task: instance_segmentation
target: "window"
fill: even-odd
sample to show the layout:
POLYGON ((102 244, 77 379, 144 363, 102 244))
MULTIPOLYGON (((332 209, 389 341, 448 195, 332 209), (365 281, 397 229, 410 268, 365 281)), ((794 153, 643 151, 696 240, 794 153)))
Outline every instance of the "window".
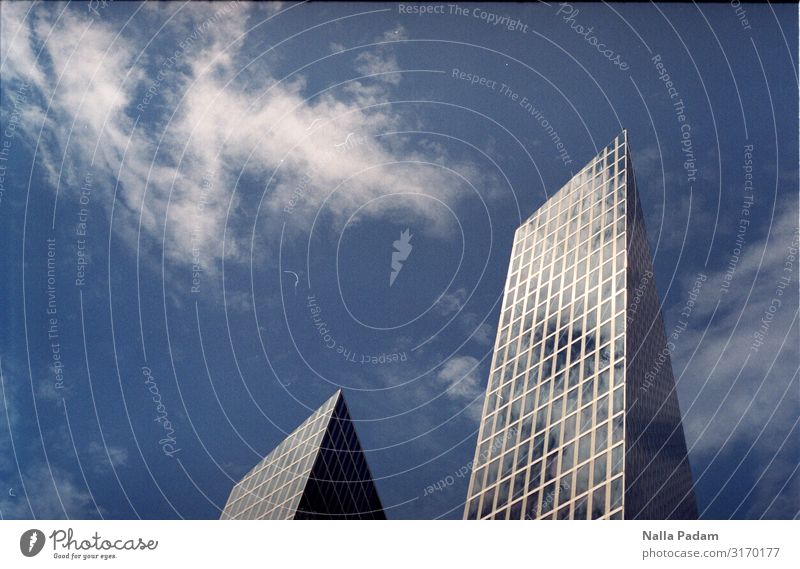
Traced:
POLYGON ((574 443, 569 443, 563 448, 562 452, 561 471, 563 472, 571 468, 574 464, 574 443))
POLYGON ((542 460, 535 461, 529 470, 528 489, 529 492, 536 489, 540 485, 541 477, 541 470, 542 462, 542 460))
POLYGON ((616 414, 623 410, 624 404, 624 391, 622 386, 614 391, 613 396, 613 414, 616 414))
POLYGON ((624 445, 621 444, 612 449, 612 476, 616 475, 621 473, 624 465, 624 461, 623 448, 624 445))
POLYGON ((605 505, 605 497, 606 493, 605 490, 606 486, 601 486, 594 491, 592 499, 592 519, 597 519, 601 518, 604 514, 606 510, 605 505))
POLYGON ((623 481, 623 477, 620 476, 612 481, 610 488, 610 503, 611 501, 610 508, 612 510, 622 505, 623 481))
POLYGON ((591 455, 591 433, 589 433, 581 437, 579 445, 578 461, 579 463, 583 462, 588 459, 591 455))
POLYGON ((589 464, 587 463, 579 468, 577 471, 575 481, 575 495, 579 495, 587 491, 589 487, 589 464))
POLYGON ((491 513, 493 509, 494 489, 490 488, 483 496, 481 513, 481 517, 486 517, 491 513))
POLYGON ((606 447, 608 440, 608 429, 609 423, 607 422, 601 425, 596 429, 595 436, 595 453, 599 453, 606 449, 606 447))
POLYGON ((621 414, 614 417, 613 422, 612 444, 615 444, 623 440, 624 431, 623 424, 624 420, 624 416, 621 414))
POLYGON ((593 485, 598 485, 605 481, 606 477, 606 471, 607 453, 604 453, 594 461, 593 478, 593 485))
POLYGON ((591 405, 588 405, 581 410, 580 415, 580 433, 582 434, 591 429, 592 424, 592 420, 593 414, 591 405))
POLYGON ((578 520, 587 520, 587 497, 582 497, 575 502, 575 507, 574 512, 573 519, 578 520))
POLYGON ((526 504, 526 519, 536 519, 539 513, 538 504, 538 492, 533 492, 528 498, 526 504))

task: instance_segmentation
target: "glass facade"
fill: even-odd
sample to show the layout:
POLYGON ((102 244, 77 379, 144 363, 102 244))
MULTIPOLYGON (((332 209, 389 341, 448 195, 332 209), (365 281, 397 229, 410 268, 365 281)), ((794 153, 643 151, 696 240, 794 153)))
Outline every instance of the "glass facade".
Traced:
POLYGON ((292 433, 274 450, 251 470, 232 490, 220 519, 385 519, 385 515, 367 463, 341 391, 337 392, 292 433))
POLYGON ((579 519, 696 518, 696 507, 670 361, 660 367, 659 385, 642 390, 646 368, 667 348, 653 279, 645 295, 637 295, 637 312, 633 314, 630 291, 645 274, 652 276, 651 261, 624 131, 516 230, 473 469, 464 514, 465 519, 579 519))

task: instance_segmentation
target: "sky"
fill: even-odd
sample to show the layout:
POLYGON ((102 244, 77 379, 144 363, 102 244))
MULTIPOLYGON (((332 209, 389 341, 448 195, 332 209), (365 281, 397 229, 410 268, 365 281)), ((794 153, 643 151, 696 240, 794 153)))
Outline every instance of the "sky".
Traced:
POLYGON ((0 217, 2 289, 0 296, 0 518, 218 518, 233 484, 332 394, 342 387, 389 519, 461 518, 514 230, 623 129, 627 129, 667 334, 678 331, 671 354, 701 518, 797 519, 800 506, 798 427, 798 149, 797 6, 742 4, 432 4, 427 13, 414 4, 323 3, 149 2, 0 3, 0 217))

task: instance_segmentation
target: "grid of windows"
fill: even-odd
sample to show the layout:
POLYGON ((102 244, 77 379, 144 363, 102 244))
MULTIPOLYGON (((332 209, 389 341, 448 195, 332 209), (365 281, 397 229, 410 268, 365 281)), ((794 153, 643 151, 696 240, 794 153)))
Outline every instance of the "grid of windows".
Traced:
POLYGON ((305 490, 298 506, 294 519, 386 519, 354 427, 344 408, 343 401, 336 407, 328 429, 320 447, 320 451, 310 474, 305 490))
POLYGON ((698 515, 681 416, 658 296, 652 276, 652 262, 634 176, 630 172, 628 184, 629 214, 627 224, 629 269, 628 274, 628 290, 636 291, 637 299, 629 299, 627 342, 627 363, 626 400, 631 402, 626 412, 626 454, 625 458, 626 488, 625 519, 696 519, 698 515))
POLYGON ((365 458, 341 392, 337 391, 332 397, 284 440, 281 444, 250 471, 233 489, 220 519, 298 519, 344 517, 381 519, 385 516, 365 458))
POLYGON ((516 232, 479 438, 465 514, 470 519, 588 519, 621 517, 624 498, 625 316, 626 230, 625 140, 622 134, 527 220, 516 232))
POLYGON ((631 319, 626 296, 644 272, 652 275, 652 264, 632 170, 625 130, 517 229, 515 236, 490 375, 464 514, 465 519, 625 519, 638 517, 660 519, 696 517, 696 507, 671 365, 662 366, 658 385, 642 393, 642 377, 666 345, 657 294, 653 286, 643 298, 640 313, 631 319))

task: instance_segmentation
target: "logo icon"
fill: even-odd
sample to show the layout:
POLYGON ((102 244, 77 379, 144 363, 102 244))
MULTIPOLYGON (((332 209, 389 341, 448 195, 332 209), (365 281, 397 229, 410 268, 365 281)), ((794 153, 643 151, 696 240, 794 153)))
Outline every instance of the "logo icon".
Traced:
POLYGON ((407 227, 400 235, 399 239, 394 241, 393 244, 395 251, 392 252, 391 270, 389 284, 391 288, 402 267, 402 263, 408 258, 413 247, 410 242, 413 235, 410 234, 410 231, 407 227))
POLYGON ((45 544, 45 535, 41 530, 35 529, 30 529, 23 533, 20 539, 20 549, 22 554, 27 557, 33 557, 40 553, 45 544))

